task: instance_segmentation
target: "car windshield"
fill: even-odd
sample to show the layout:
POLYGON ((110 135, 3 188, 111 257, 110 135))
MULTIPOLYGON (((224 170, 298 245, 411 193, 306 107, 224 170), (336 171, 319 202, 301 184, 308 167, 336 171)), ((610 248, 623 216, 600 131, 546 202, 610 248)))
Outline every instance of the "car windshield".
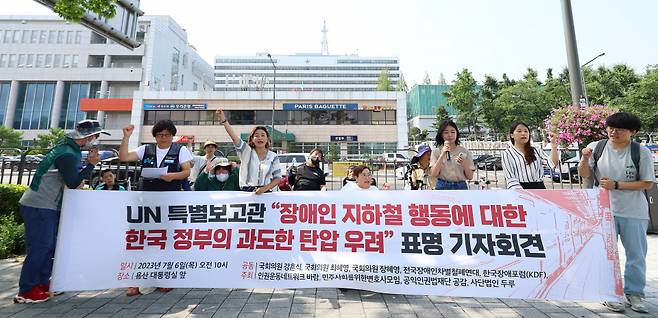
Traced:
POLYGON ((280 163, 291 163, 294 161, 298 163, 305 162, 305 157, 301 155, 280 155, 279 158, 280 163))

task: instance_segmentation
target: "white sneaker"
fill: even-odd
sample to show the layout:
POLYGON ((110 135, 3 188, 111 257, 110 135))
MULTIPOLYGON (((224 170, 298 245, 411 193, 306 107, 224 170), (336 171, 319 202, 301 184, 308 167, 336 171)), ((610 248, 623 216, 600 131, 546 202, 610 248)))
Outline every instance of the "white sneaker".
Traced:
POLYGON ((154 287, 140 287, 140 292, 142 295, 146 295, 151 293, 155 291, 157 289, 154 287))
POLYGON ((611 302, 607 301, 603 303, 604 306, 611 311, 616 312, 624 312, 625 310, 625 304, 624 304, 620 302, 611 302))
POLYGON ((626 295, 626 300, 627 304, 631 307, 632 310, 641 313, 648 313, 648 310, 644 304, 642 299, 640 296, 636 295, 626 295))

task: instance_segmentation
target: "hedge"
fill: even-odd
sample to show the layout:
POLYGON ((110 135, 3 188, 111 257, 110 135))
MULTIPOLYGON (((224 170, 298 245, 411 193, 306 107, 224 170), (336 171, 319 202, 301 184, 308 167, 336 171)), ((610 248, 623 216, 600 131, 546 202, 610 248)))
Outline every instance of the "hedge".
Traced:
POLYGON ((0 184, 0 259, 9 257, 13 255, 23 254, 25 252, 24 237, 24 226, 18 212, 18 202, 27 187, 22 185, 12 185, 0 184))
POLYGON ((22 223, 21 219, 18 212, 18 202, 23 194, 27 189, 27 187, 22 185, 16 185, 0 184, 0 217, 9 215, 13 216, 15 221, 19 223, 22 223))

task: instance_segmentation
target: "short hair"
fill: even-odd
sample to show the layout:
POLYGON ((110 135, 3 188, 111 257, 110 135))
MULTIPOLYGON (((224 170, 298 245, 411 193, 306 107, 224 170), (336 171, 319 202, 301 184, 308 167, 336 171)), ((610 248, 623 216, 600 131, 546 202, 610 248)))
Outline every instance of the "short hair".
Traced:
POLYGON ((438 147, 443 146, 444 142, 445 142, 442 136, 443 131, 448 127, 453 127, 456 131, 456 137, 455 144, 458 145, 460 144, 460 139, 459 141, 460 134, 459 130, 455 122, 449 119, 441 122, 441 124, 438 129, 437 132, 435 139, 435 146, 438 147))
POLYGON ((618 112, 611 115, 606 118, 606 126, 614 128, 620 128, 638 132, 641 128, 641 121, 639 117, 633 114, 625 112, 618 112))
POLYGON ((105 174, 109 172, 113 174, 115 173, 109 168, 105 168, 107 169, 103 169, 100 174, 101 178, 103 178, 105 174))
POLYGON ((255 144, 252 141, 253 138, 255 134, 258 130, 261 130, 265 132, 267 139, 268 139, 266 143, 265 148, 269 148, 270 144, 270 136, 268 131, 266 127, 262 126, 255 126, 251 131, 248 138, 248 144, 251 148, 255 148, 255 144))
POLYGON ((152 129, 152 133, 153 137, 156 137, 156 133, 157 134, 165 130, 169 132, 174 136, 176 135, 177 130, 172 120, 161 120, 157 122, 156 122, 152 129))
POLYGON ((357 177, 366 169, 370 170, 368 166, 366 165, 361 165, 354 167, 354 169, 352 171, 355 177, 357 177))
POLYGON ((213 169, 214 174, 218 169, 225 168, 229 173, 230 174, 232 170, 232 165, 224 166, 216 165, 213 169))

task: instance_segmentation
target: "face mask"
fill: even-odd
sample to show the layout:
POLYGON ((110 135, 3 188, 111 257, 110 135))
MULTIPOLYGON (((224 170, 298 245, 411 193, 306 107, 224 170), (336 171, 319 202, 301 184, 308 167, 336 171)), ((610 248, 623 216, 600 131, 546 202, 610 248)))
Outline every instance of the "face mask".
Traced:
POLYGON ((95 140, 89 141, 84 145, 84 148, 90 149, 89 148, 97 147, 99 144, 99 143, 98 139, 93 139, 95 140))
POLYGON ((217 180, 220 182, 225 182, 229 177, 229 175, 227 174, 218 174, 220 175, 216 175, 217 180))
POLYGON ((315 166, 319 166, 320 164, 320 159, 311 159, 311 163, 315 166))

